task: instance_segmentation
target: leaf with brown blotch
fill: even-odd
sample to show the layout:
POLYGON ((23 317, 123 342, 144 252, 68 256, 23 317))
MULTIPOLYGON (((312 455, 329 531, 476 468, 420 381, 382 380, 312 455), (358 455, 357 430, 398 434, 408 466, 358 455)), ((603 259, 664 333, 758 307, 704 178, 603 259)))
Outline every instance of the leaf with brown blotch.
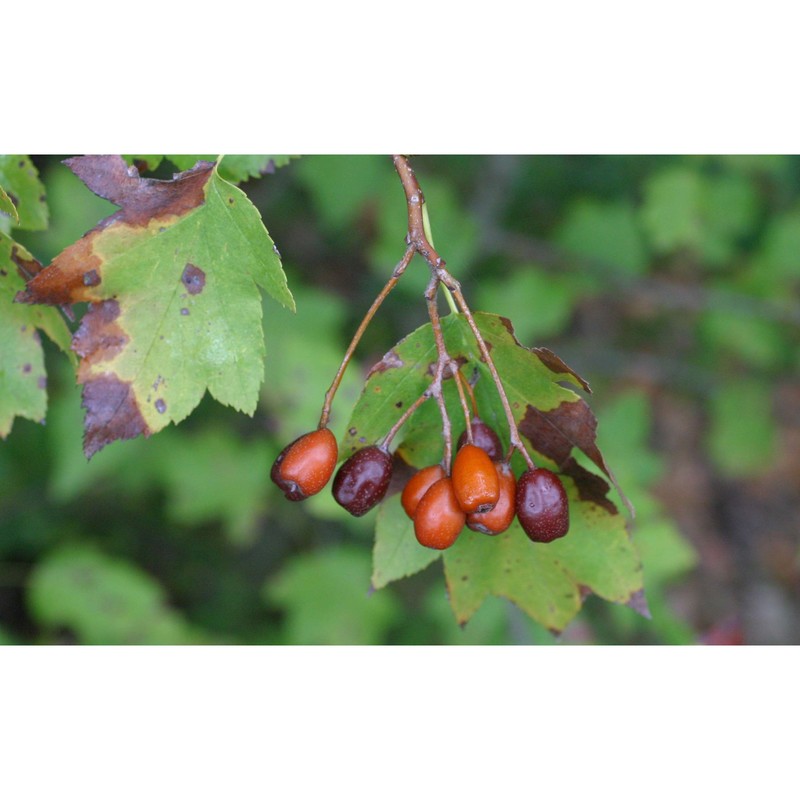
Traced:
MULTIPOLYGON (((635 514, 633 506, 622 491, 596 443, 597 420, 588 405, 580 397, 572 401, 564 401, 554 409, 542 411, 529 404, 519 425, 519 432, 528 439, 537 451, 554 462, 561 471, 566 471, 566 467, 574 463, 571 453, 574 446, 586 454, 610 479, 632 516, 635 514)), ((585 471, 577 475, 580 484, 586 483, 586 477, 592 474, 585 471)))
POLYGON ((88 458, 113 440, 153 434, 171 422, 181 422, 197 405, 207 389, 216 400, 252 415, 264 375, 261 288, 288 308, 295 308, 278 255, 257 211, 243 192, 220 178, 213 163, 203 162, 168 181, 141 178, 120 156, 87 156, 69 159, 66 164, 95 193, 120 206, 120 210, 104 220, 29 281, 26 290, 17 297, 20 302, 54 304, 91 303, 71 344, 80 359, 77 379, 83 386, 83 404, 86 410, 84 450, 88 458))

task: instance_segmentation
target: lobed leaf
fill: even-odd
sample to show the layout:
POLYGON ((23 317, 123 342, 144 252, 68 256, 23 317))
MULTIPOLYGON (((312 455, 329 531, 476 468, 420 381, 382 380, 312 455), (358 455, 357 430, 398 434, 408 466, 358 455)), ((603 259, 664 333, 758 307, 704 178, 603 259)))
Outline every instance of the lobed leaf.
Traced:
MULTIPOLYGON (((543 460, 559 471, 570 501, 571 528, 568 536, 547 545, 531 543, 516 521, 505 534, 492 538, 465 529, 454 546, 444 553, 445 573, 451 604, 459 622, 466 623, 489 595, 506 597, 551 631, 561 631, 579 610, 584 596, 592 592, 614 603, 627 604, 646 615, 640 559, 614 503, 608 498, 609 486, 602 476, 586 469, 575 457, 582 454, 613 482, 614 478, 595 441, 597 421, 586 403, 568 385, 588 391, 590 386, 555 354, 544 348, 529 349, 519 344, 508 319, 480 312, 474 318, 500 375, 517 425, 543 460)), ((431 325, 424 325, 399 342, 371 370, 340 446, 344 456, 381 438, 402 413, 402 409, 422 395, 433 378, 437 355, 431 325)), ((384 502, 377 516, 372 583, 377 588, 423 569, 440 555, 417 544, 411 523, 395 496, 384 502)), ((473 384, 480 416, 509 443, 507 423, 494 383, 466 318, 453 313, 441 321, 447 350, 473 384)), ((441 418, 436 402, 425 402, 415 413, 403 429, 398 452, 417 469, 440 460, 442 451, 441 418)), ((442 388, 455 439, 465 424, 454 381, 447 379, 442 388)))
POLYGON ((195 408, 207 389, 216 400, 252 415, 264 375, 264 342, 261 324, 262 309, 259 287, 288 308, 295 309, 277 251, 256 210, 243 192, 220 178, 212 164, 203 162, 170 181, 143 179, 118 156, 86 156, 65 162, 93 192, 122 207, 54 259, 52 264, 36 275, 17 299, 29 303, 68 304, 87 301, 91 304, 71 345, 81 358, 78 373, 86 411, 84 451, 88 458, 111 441, 155 433, 171 422, 180 422, 195 408))

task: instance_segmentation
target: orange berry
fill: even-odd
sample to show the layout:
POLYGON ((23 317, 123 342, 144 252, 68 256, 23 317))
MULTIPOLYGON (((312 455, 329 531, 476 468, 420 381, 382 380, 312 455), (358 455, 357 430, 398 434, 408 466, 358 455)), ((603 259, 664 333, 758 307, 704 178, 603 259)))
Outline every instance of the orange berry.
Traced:
POLYGON ((418 503, 414 517, 414 528, 417 541, 423 546, 439 550, 447 549, 455 542, 464 526, 466 515, 460 507, 454 493, 452 481, 449 477, 444 477, 433 483, 418 503))
POLYGON ((275 484, 279 486, 289 500, 300 501, 321 491, 331 478, 338 458, 338 447, 334 435, 325 427, 303 435, 285 447, 275 461, 271 470, 271 478, 275 484))
POLYGON ((404 509, 409 518, 413 520, 416 509, 420 501, 431 485, 445 476, 445 472, 441 465, 437 464, 423 468, 416 473, 409 479, 404 488, 401 497, 401 502, 404 509))
POLYGON ((485 512, 494 507, 499 495, 499 480, 495 466, 488 454, 481 448, 475 445, 465 444, 457 453, 453 464, 452 475, 453 487, 461 509, 467 513, 476 511, 485 512))
POLYGON ((491 535, 495 535, 504 532, 511 524, 516 513, 515 499, 516 495, 516 481, 510 466, 507 462, 495 462, 499 483, 499 496, 494 508, 486 512, 473 512, 467 515, 467 525, 470 529, 491 535))

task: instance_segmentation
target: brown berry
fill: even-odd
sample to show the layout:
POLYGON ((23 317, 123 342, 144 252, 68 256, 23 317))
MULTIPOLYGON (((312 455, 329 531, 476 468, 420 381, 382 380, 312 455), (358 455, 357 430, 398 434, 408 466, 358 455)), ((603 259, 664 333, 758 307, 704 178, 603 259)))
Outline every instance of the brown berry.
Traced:
MULTIPOLYGON (((491 459, 495 461, 503 460, 503 448, 499 438, 495 431, 478 417, 472 417, 471 426, 473 438, 473 444, 485 450, 491 459)), ((468 440, 466 429, 461 435, 457 443, 457 448, 460 449, 468 440)))
POLYGON ((338 456, 338 447, 334 435, 325 427, 299 437, 284 448, 273 464, 270 475, 272 480, 283 492, 289 500, 300 501, 319 492, 328 483, 336 464, 338 456))
POLYGON ((457 453, 453 463, 452 474, 453 487, 460 506, 467 513, 477 511, 484 512, 489 510, 496 504, 499 494, 499 482, 495 466, 486 451, 475 445, 465 444, 457 453))
POLYGON ((420 501, 431 485, 445 476, 445 472, 441 465, 437 464, 423 468, 416 473, 409 479, 404 488, 401 497, 401 503, 407 515, 413 520, 416 509, 420 501))
POLYGON ((465 524, 466 516, 459 505, 454 492, 452 480, 447 476, 433 483, 418 503, 414 519, 414 528, 417 541, 425 547, 440 550, 448 549, 457 539, 465 524))
POLYGON ((386 494, 392 475, 392 456, 387 450, 376 445, 370 445, 356 452, 341 465, 334 479, 333 495, 337 502, 354 516, 362 516, 380 502, 386 494))
POLYGON ((495 462, 499 483, 499 496, 494 508, 486 512, 473 512, 467 515, 467 525, 470 529, 491 535, 496 535, 508 529, 514 518, 516 511, 515 501, 516 495, 516 481, 510 466, 507 462, 495 462))
POLYGON ((516 501, 516 513, 525 532, 532 541, 546 543, 566 535, 569 528, 569 518, 568 499, 562 483, 555 474, 543 467, 526 471, 521 475, 517 484, 516 501))

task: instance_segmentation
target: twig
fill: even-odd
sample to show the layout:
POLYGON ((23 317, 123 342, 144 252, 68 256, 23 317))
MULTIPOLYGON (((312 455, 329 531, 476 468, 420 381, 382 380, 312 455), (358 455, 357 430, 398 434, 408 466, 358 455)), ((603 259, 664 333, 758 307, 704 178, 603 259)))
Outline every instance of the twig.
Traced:
POLYGON ((318 427, 322 428, 326 427, 329 419, 332 403, 347 367, 357 346, 367 327, 382 303, 396 284, 406 269, 416 250, 410 243, 402 258, 395 268, 390 279, 373 302, 355 333, 330 387, 326 393, 318 427))
POLYGON ((441 375, 446 364, 451 360, 443 354, 444 343, 438 319, 438 310, 435 305, 436 290, 440 284, 452 293, 459 308, 466 318, 497 389, 509 427, 511 445, 521 453, 530 469, 535 467, 522 441, 505 391, 488 349, 461 291, 460 285, 446 269, 444 261, 432 245, 426 233, 425 215, 423 211, 424 197, 419 184, 406 156, 394 155, 393 160, 406 195, 408 220, 407 243, 425 258, 431 270, 431 281, 425 294, 437 344, 438 355, 436 374, 432 388, 442 411, 446 455, 451 451, 450 424, 444 409, 444 400, 434 392, 441 392, 441 375))

